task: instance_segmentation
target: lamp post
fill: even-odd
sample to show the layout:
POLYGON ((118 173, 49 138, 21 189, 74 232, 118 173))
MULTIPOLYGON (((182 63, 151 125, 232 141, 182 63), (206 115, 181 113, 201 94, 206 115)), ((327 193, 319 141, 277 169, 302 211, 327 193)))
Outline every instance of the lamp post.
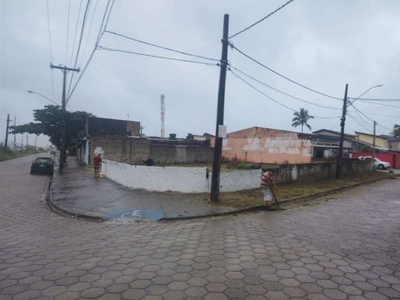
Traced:
POLYGON ((45 96, 40 93, 34 91, 28 90, 27 92, 29 93, 36 94, 42 97, 55 104, 59 106, 60 106, 59 104, 49 98, 45 96))
MULTIPOLYGON (((28 90, 27 92, 29 93, 38 95, 44 98, 58 106, 60 106, 59 104, 49 98, 45 96, 40 93, 34 91, 28 90)), ((62 164, 61 159, 62 161, 62 157, 61 156, 63 155, 60 155, 60 159, 59 163, 60 165, 62 164)), ((49 112, 49 114, 53 114, 51 113, 49 112)), ((35 142, 35 146, 36 148, 36 144, 35 142)), ((36 140, 35 141, 36 143, 36 140)))
MULTIPOLYGON (((363 96, 365 94, 371 90, 375 88, 377 88, 383 86, 383 84, 379 84, 374 86, 373 86, 368 89, 358 97, 353 100, 350 104, 352 104, 357 100, 363 96)), ((353 99, 352 97, 351 99, 353 99)))

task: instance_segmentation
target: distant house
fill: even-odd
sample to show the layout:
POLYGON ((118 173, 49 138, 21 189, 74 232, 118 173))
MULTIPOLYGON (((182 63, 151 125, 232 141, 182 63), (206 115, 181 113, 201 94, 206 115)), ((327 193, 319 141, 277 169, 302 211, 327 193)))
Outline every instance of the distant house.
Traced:
MULTIPOLYGON (((341 133, 340 132, 326 129, 322 129, 313 132, 312 138, 313 150, 313 158, 334 158, 338 156, 339 150, 340 137, 341 133)), ((349 156, 350 152, 357 151, 361 146, 355 135, 348 134, 344 134, 343 147, 343 153, 344 157, 349 156)))
POLYGON ((389 146, 390 151, 400 152, 400 138, 392 137, 390 137, 388 138, 389 146))
MULTIPOLYGON (((226 159, 230 160, 237 159, 255 163, 273 163, 282 164, 287 163, 291 164, 302 163, 310 163, 312 156, 312 144, 308 134, 304 134, 295 132, 261 127, 253 127, 229 133, 223 141, 222 156, 226 159)), ((212 146, 216 140, 212 139, 212 146)))
POLYGON ((95 145, 94 141, 101 139, 110 140, 123 139, 130 136, 139 136, 140 132, 140 122, 134 121, 122 120, 105 118, 93 117, 88 117, 85 130, 86 132, 86 136, 81 142, 80 146, 78 146, 77 159, 84 162, 89 165, 95 155, 104 151, 102 147, 95 145))
MULTIPOLYGON (((375 149, 378 151, 389 151, 390 149, 388 138, 389 140, 390 136, 384 135, 378 135, 380 136, 375 136, 375 149)), ((360 132, 355 132, 356 137, 360 142, 364 142, 365 143, 372 148, 373 146, 374 135, 372 134, 360 132)))

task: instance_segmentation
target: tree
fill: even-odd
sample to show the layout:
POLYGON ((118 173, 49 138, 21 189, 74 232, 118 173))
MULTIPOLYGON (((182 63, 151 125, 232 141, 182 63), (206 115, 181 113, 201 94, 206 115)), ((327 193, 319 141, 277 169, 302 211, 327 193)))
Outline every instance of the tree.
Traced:
MULTIPOLYGON (((62 125, 61 127, 62 110, 60 106, 54 105, 48 105, 41 109, 34 110, 34 122, 17 126, 10 126, 11 133, 21 134, 26 133, 39 135, 43 134, 48 136, 51 143, 59 148, 61 145, 61 133, 62 125)), ((66 143, 67 147, 74 143, 74 140, 83 138, 85 135, 86 118, 93 115, 89 113, 82 111, 71 112, 67 111, 66 114, 66 143)))
POLYGON ((392 137, 399 138, 400 138, 400 125, 396 124, 395 124, 393 128, 393 132, 389 133, 392 135, 394 136, 392 137))
POLYGON ((295 116, 292 120, 292 126, 296 128, 296 127, 301 125, 301 131, 303 134, 303 127, 304 125, 309 129, 311 130, 311 126, 307 123, 309 119, 314 119, 314 117, 309 115, 308 112, 308 110, 306 110, 303 108, 301 108, 299 112, 294 112, 294 116, 295 116))

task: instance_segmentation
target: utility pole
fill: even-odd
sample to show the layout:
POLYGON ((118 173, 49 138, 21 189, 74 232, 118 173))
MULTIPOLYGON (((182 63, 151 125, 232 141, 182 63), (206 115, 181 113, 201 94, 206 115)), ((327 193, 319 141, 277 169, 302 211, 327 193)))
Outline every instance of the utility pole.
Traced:
MULTIPOLYGON (((14 129, 14 155, 16 151, 16 134, 14 129)), ((16 126, 16 116, 14 116, 14 126, 16 126)))
POLYGON ((373 124, 373 140, 372 157, 373 169, 375 169, 375 145, 376 129, 376 121, 374 121, 373 124))
POLYGON ((64 168, 64 164, 66 160, 66 139, 65 135, 66 119, 66 77, 67 71, 74 71, 79 73, 80 69, 69 68, 65 66, 55 66, 51 64, 50 63, 50 68, 54 69, 53 68, 62 70, 63 74, 63 82, 62 103, 62 118, 61 122, 62 126, 61 139, 61 147, 60 151, 59 168, 59 172, 62 173, 64 168))
POLYGON ((345 93, 343 103, 343 109, 341 121, 341 132, 339 146, 339 153, 337 159, 336 171, 336 175, 335 178, 338 179, 340 178, 341 166, 342 162, 343 150, 344 132, 346 116, 347 104, 348 99, 347 101, 348 84, 346 84, 345 91, 345 93))
POLYGON ((228 47, 229 43, 228 39, 229 21, 229 15, 225 13, 224 17, 223 30, 222 47, 222 51, 220 67, 220 75, 218 97, 217 113, 216 130, 212 173, 211 190, 210 198, 211 202, 219 202, 220 169, 223 138, 220 135, 220 126, 223 126, 224 116, 225 86, 226 82, 226 75, 228 60, 227 62, 228 54, 228 47))
POLYGON ((9 123, 10 121, 9 116, 10 116, 8 113, 7 117, 6 130, 5 143, 4 145, 4 149, 5 153, 7 151, 8 135, 9 123))
POLYGON ((28 151, 28 147, 29 145, 28 140, 29 134, 26 134, 26 148, 28 151))

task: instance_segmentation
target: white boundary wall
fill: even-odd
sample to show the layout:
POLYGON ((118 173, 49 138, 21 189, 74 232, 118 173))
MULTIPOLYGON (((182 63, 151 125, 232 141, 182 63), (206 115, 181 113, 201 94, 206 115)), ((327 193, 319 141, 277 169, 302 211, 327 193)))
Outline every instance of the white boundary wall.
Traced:
MULTIPOLYGON (((103 160, 102 172, 105 176, 114 181, 130 188, 139 189, 143 189, 153 191, 170 191, 188 193, 205 193, 210 192, 211 184, 211 172, 209 172, 208 177, 206 168, 200 167, 165 167, 151 166, 153 167, 131 165, 107 160, 103 160)), ((260 183, 261 173, 261 169, 253 170, 241 170, 225 172, 221 172, 220 183, 220 192, 230 192, 242 190, 258 188, 260 183)))

